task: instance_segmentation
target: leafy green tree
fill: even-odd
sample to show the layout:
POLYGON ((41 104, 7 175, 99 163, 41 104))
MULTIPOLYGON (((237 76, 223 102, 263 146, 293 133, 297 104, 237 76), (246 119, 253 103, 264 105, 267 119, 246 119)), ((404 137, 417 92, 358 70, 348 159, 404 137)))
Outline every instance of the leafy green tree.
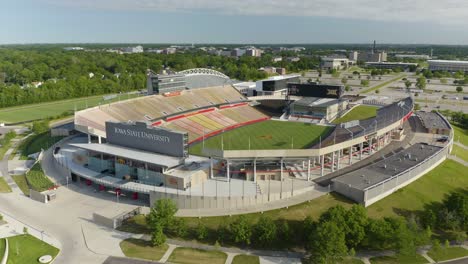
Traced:
POLYGON ((353 248, 358 247, 364 239, 366 234, 366 230, 368 223, 367 211, 363 206, 359 205, 354 205, 346 212, 346 240, 348 247, 353 248))
POLYGON ((278 237, 282 243, 286 244, 290 242, 292 234, 291 233, 291 229, 288 223, 285 219, 281 219, 277 221, 277 231, 278 237))
POLYGON ((204 224, 200 221, 198 224, 196 231, 197 239, 201 241, 205 239, 208 235, 208 230, 204 224))
POLYGON ((406 88, 409 89, 411 87, 412 83, 411 81, 407 80, 404 82, 406 88))
POLYGON ((457 87, 456 88, 456 92, 461 93, 459 92, 463 92, 463 87, 459 86, 457 87))
POLYGON ((236 220, 231 222, 228 227, 232 241, 236 243, 240 243, 244 244, 249 245, 251 241, 252 230, 252 226, 244 215, 240 215, 240 216, 236 218, 236 220))
POLYGON ((416 84, 414 85, 419 89, 424 90, 426 88, 427 80, 424 76, 420 76, 417 80, 416 84))
POLYGON ((175 220, 175 215, 177 211, 177 207, 175 203, 170 199, 160 199, 155 202, 151 208, 150 213, 146 216, 146 220, 150 229, 154 230, 160 227, 166 232, 169 227, 175 220))
POLYGON ((369 80, 361 80, 361 85, 365 87, 369 86, 369 80))
POLYGON ((151 234, 151 242, 153 246, 159 246, 163 245, 166 241, 166 237, 163 231, 163 228, 161 224, 158 224, 154 226, 152 231, 151 234))
POLYGON ((44 121, 37 121, 33 122, 32 129, 33 132, 37 134, 41 134, 48 131, 49 129, 49 122, 46 120, 42 120, 44 121))
POLYGON ((253 235, 254 233, 254 241, 260 245, 265 247, 270 245, 276 240, 277 236, 277 231, 276 226, 274 222, 271 217, 266 216, 262 216, 255 225, 254 228, 253 235))
POLYGON ((320 222, 317 226, 316 232, 313 238, 311 248, 311 257, 310 261, 313 263, 334 263, 341 260, 348 252, 345 241, 345 234, 342 228, 338 227, 337 222, 324 221, 326 222, 320 222))
POLYGON ((346 84, 348 80, 344 77, 341 79, 341 83, 343 84, 346 84))

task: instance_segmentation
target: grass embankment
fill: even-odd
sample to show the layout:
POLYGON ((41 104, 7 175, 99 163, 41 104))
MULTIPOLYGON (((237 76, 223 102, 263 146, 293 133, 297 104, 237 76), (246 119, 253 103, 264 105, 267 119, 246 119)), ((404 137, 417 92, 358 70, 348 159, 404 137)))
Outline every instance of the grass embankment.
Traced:
POLYGON ((364 262, 359 259, 355 258, 347 257, 345 258, 341 261, 337 262, 337 264, 364 264, 364 262))
POLYGON ((419 211, 423 209, 425 204, 433 202, 441 202, 446 194, 468 186, 468 177, 466 177, 466 168, 455 161, 447 160, 440 165, 416 181, 372 205, 367 208, 369 216, 375 218, 379 218, 387 216, 392 217, 400 215, 406 215, 411 212, 419 211))
POLYGON ((372 106, 363 105, 359 105, 359 106, 354 107, 351 111, 344 116, 340 118, 335 119, 332 123, 337 124, 348 122, 354 120, 362 120, 370 118, 376 116, 378 107, 372 106))
POLYGON ((403 75, 399 75, 396 77, 384 82, 372 87, 361 92, 362 93, 368 93, 379 89, 394 82, 399 80, 405 76, 404 73, 403 75))
MULTIPOLYGON (((238 128, 210 138, 204 141, 205 148, 231 150, 248 150, 250 141, 250 149, 300 149, 312 145, 318 141, 320 136, 329 133, 330 127, 294 122, 271 121, 270 120, 238 128)), ((203 143, 198 143, 190 147, 190 154, 201 155, 203 143)))
MULTIPOLYGON (((8 238, 9 246, 9 253, 8 264, 26 264, 39 263, 38 261, 39 257, 46 255, 51 255, 54 259, 60 251, 56 248, 28 234, 24 235, 20 235, 8 238)), ((3 256, 4 249, 5 245, 5 239, 0 239, 0 248, 1 256, 3 256)))
POLYGON ((40 192, 47 190, 53 187, 54 183, 45 175, 39 163, 36 163, 26 175, 26 179, 29 187, 34 190, 40 192))
POLYGON ((424 264, 429 262, 426 259, 420 255, 416 255, 412 256, 385 256, 370 258, 370 262, 373 264, 424 264))
POLYGON ((468 150, 465 149, 455 144, 454 143, 453 148, 451 154, 452 155, 454 155, 468 162, 468 150))
POLYGON ((452 259, 464 257, 468 256, 468 250, 465 249, 461 247, 449 247, 447 248, 443 247, 435 251, 435 250, 432 249, 427 253, 432 259, 438 262, 452 259))
POLYGON ((224 252, 216 251, 209 251, 197 249, 188 248, 180 247, 181 248, 176 248, 170 256, 168 262, 172 263, 189 264, 207 263, 214 264, 224 264, 226 260, 227 256, 224 252))
POLYGON ((123 253, 128 257, 145 259, 155 261, 159 261, 167 250, 169 245, 165 244, 159 247, 153 247, 149 241, 142 240, 138 239, 126 239, 121 242, 120 245, 123 253))
POLYGON ((23 193, 27 196, 29 196, 29 188, 25 175, 11 175, 11 176, 18 186, 23 193))
POLYGON ((54 144, 64 138, 63 136, 52 137, 49 131, 44 133, 30 136, 21 142, 15 150, 11 155, 16 155, 16 153, 21 153, 20 159, 24 160, 28 159, 28 155, 30 155, 39 152, 43 149, 47 149, 54 144))
POLYGON ((8 193, 12 191, 11 189, 3 177, 0 177, 0 193, 8 193))
POLYGON ((258 256, 249 255, 245 255, 241 254, 242 255, 236 255, 233 259, 232 264, 260 264, 260 261, 258 256))
MULTIPOLYGON (((65 112, 68 112, 70 116, 73 115, 74 110, 81 110, 87 107, 93 107, 102 104, 106 104, 117 101, 119 100, 119 96, 110 100, 103 100, 103 94, 98 96, 93 96, 89 97, 72 99, 41 103, 0 109, 0 122, 11 123, 24 122, 34 120, 44 119, 57 116, 65 112)), ((125 95, 120 95, 120 100, 137 97, 137 94, 125 95)))
POLYGON ((454 139, 454 141, 458 142, 466 146, 468 146, 468 129, 466 129, 456 126, 452 124, 452 126, 454 130, 455 134, 454 139))

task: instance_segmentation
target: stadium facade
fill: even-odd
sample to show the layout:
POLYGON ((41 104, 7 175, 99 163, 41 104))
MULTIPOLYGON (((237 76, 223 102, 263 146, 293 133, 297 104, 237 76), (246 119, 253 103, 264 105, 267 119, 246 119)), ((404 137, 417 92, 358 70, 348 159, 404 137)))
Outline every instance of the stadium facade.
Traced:
MULTIPOLYGON (((207 69, 194 69, 174 74, 184 79, 185 86, 167 91, 153 88, 156 94, 100 106, 80 111, 75 114, 75 129, 87 135, 86 141, 78 137, 67 142, 68 149, 57 150, 55 156, 58 162, 70 172, 73 181, 83 181, 88 185, 151 203, 162 197, 172 198, 181 209, 242 208, 289 198, 318 190, 334 190, 364 205, 369 205, 419 177, 432 165, 442 161, 450 150, 453 134, 450 126, 441 115, 426 117, 429 121, 437 119, 443 128, 427 130, 426 133, 438 134, 442 131, 449 136, 447 142, 437 143, 431 142, 417 155, 417 147, 407 149, 412 158, 405 159, 405 151, 394 155, 392 163, 405 162, 404 170, 388 170, 377 175, 355 171, 337 176, 343 168, 366 160, 393 142, 401 142, 408 134, 407 121, 415 119, 413 99, 409 97, 380 108, 374 118, 335 125, 328 123, 338 116, 343 115, 354 106, 341 99, 342 87, 312 84, 302 85, 295 76, 290 82, 270 83, 271 79, 266 83, 282 94, 261 95, 247 98, 232 86, 233 81, 221 73, 207 69), (302 149, 289 148, 279 149, 251 149, 249 136, 249 148, 236 150, 224 148, 210 149, 204 145, 206 139, 218 136, 223 137, 225 132, 271 119, 272 117, 254 108, 263 99, 285 101, 285 112, 279 120, 285 122, 297 122, 329 126, 332 131, 320 136, 315 144, 302 149), (189 155, 189 149, 197 144, 202 145, 203 156, 189 155), (379 192, 374 188, 392 180, 392 187, 385 185, 379 192), (323 107, 327 109, 335 107, 332 115, 323 112, 323 107), (300 112, 302 116, 298 118, 293 115, 300 112), (410 176, 401 176, 409 171, 410 176), (361 174, 368 175, 362 179, 361 174)), ((385 164, 370 165, 369 171, 378 171, 380 166, 391 167, 385 164)), ((153 84, 154 75, 148 75, 148 84, 153 84)))

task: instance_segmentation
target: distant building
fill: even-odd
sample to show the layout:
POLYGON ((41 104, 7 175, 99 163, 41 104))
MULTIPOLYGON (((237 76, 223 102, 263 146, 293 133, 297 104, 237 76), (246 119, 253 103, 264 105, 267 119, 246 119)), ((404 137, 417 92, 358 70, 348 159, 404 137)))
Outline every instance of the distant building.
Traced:
POLYGON ((358 61, 371 62, 383 62, 387 61, 387 53, 383 51, 381 52, 375 52, 371 51, 369 52, 362 52, 358 53, 358 61))
POLYGON ((274 57, 272 60, 272 62, 280 62, 284 59, 281 57, 274 57))
POLYGON ((298 57, 288 57, 287 56, 286 61, 291 62, 296 62, 300 61, 300 58, 298 57))
POLYGON ((353 61, 357 61, 358 59, 358 54, 360 54, 356 51, 351 51, 350 53, 349 51, 348 58, 349 60, 353 61))
POLYGON ((268 67, 263 67, 258 70, 263 71, 269 74, 273 74, 275 73, 281 75, 285 75, 286 73, 286 69, 281 67, 276 67, 266 66, 268 67))
POLYGON ((243 82, 239 83, 236 83, 232 85, 241 93, 245 96, 254 96, 254 92, 256 87, 256 83, 254 82, 243 82))
POLYGON ((250 49, 246 49, 245 54, 246 56, 257 57, 261 57, 263 51, 261 49, 253 48, 248 48, 250 49))
POLYGON ((237 48, 231 51, 231 56, 235 57, 239 57, 244 55, 246 52, 246 50, 245 49, 241 49, 237 48))
POLYGON ((162 53, 165 54, 175 54, 177 52, 177 48, 173 47, 169 47, 165 49, 164 49, 162 53))
POLYGON ((142 46, 138 45, 140 46, 130 47, 123 48, 122 52, 125 53, 130 53, 128 54, 137 53, 143 53, 144 50, 142 46))
POLYGON ((454 72, 459 71, 468 72, 468 61, 445 60, 428 60, 429 68, 429 70, 434 71, 445 71, 454 72))
POLYGON ((395 57, 404 59, 402 58, 417 59, 426 60, 430 59, 430 57, 429 55, 419 54, 396 54, 395 57))
POLYGON ((70 51, 80 51, 85 49, 81 47, 66 47, 62 49, 65 49, 63 50, 70 51))
POLYGON ((412 67, 416 67, 419 65, 416 63, 412 63, 394 62, 366 62, 365 64, 368 68, 387 69, 393 69, 400 68, 403 70, 407 70, 411 68, 412 67))
POLYGON ((324 69, 330 70, 334 69, 337 70, 341 70, 346 68, 350 65, 350 61, 346 58, 338 58, 322 57, 320 67, 324 69))

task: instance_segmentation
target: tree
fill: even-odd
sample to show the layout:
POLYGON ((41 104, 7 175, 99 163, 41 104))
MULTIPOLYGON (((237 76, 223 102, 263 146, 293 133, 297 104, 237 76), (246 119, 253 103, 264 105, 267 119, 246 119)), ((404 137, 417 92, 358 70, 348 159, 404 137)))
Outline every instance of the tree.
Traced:
POLYGON ((463 92, 463 87, 459 86, 457 87, 456 88, 456 92, 461 93, 459 92, 463 92))
POLYGON ((378 89, 374 91, 376 92, 374 93, 379 94, 380 92, 380 90, 378 89))
POLYGON ((208 233, 208 231, 205 225, 200 221, 198 224, 196 231, 197 235, 197 239, 199 240, 203 240, 207 237, 208 233))
POLYGON ((37 121, 33 122, 32 129, 33 132, 37 134, 41 134, 48 131, 49 129, 49 122, 46 120, 42 120, 44 121, 37 121))
POLYGON ((409 89, 411 87, 412 83, 411 81, 407 80, 404 82, 406 88, 409 89))
POLYGON ((246 217, 244 215, 240 215, 236 220, 231 222, 228 227, 232 241, 236 243, 240 243, 248 245, 250 244, 252 232, 252 228, 246 217))
POLYGON ((346 84, 348 80, 344 77, 341 79, 342 84, 346 84))
POLYGON ((361 85, 365 87, 369 86, 369 80, 361 80, 361 85))
POLYGON ((151 233, 151 242, 153 246, 159 246, 163 245, 166 241, 166 237, 164 234, 163 230, 163 226, 160 224, 156 224, 153 228, 152 232, 151 233))
POLYGON ((156 201, 150 210, 150 213, 146 216, 146 220, 150 229, 154 230, 161 227, 165 232, 174 221, 177 210, 176 204, 170 199, 161 199, 156 201))
POLYGON ((346 85, 345 87, 345 91, 347 91, 347 92, 351 90, 351 86, 350 85, 346 85))
POLYGON ((367 211, 363 206, 359 205, 354 205, 346 212, 346 224, 347 228, 346 237, 346 242, 349 248, 356 248, 364 239, 366 234, 366 230, 368 223, 367 211))
POLYGON ((271 218, 271 217, 266 216, 262 216, 254 227, 254 241, 255 241, 261 246, 268 246, 270 245, 276 240, 277 232, 276 226, 274 222, 271 218))
POLYGON ((417 80, 416 84, 415 84, 418 89, 424 90, 426 87, 427 81, 425 77, 424 76, 420 76, 417 80))
POLYGON ((290 241, 291 237, 291 230, 287 221, 283 219, 280 219, 277 223, 277 232, 279 240, 286 244, 290 241))
POLYGON ((347 255, 348 251, 345 241, 345 234, 342 229, 338 226, 336 222, 325 221, 318 224, 316 231, 313 237, 311 248, 311 259, 310 259, 312 263, 333 263, 340 260, 347 255))

